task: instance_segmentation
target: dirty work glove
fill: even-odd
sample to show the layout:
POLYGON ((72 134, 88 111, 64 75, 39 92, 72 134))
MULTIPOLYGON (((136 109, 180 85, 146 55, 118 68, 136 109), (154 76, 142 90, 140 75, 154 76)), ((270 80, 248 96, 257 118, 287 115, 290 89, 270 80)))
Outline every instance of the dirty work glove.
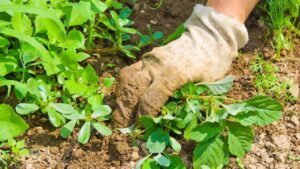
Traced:
POLYGON ((186 31, 182 34, 180 38, 164 46, 155 48, 150 52, 145 54, 142 60, 121 70, 119 77, 119 86, 116 93, 117 97, 117 108, 113 113, 113 121, 116 127, 124 127, 129 125, 134 122, 136 114, 141 115, 149 114, 154 116, 157 115, 161 108, 166 102, 173 92, 181 87, 188 81, 197 82, 210 82, 223 78, 229 69, 233 59, 238 55, 238 49, 244 46, 248 40, 248 35, 244 24, 226 16, 216 12, 211 8, 200 5, 196 5, 192 14, 185 24, 186 31))

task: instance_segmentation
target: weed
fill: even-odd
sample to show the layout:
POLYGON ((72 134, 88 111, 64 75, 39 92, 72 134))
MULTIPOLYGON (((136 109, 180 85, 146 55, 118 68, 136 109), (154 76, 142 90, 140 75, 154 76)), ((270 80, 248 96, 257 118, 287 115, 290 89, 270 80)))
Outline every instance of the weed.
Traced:
POLYGON ((293 39, 292 33, 298 34, 298 37, 300 34, 299 29, 299 25, 300 24, 296 25, 296 21, 299 15, 299 7, 300 1, 298 0, 284 1, 286 0, 266 0, 260 7, 268 14, 268 18, 267 19, 270 24, 270 26, 273 31, 273 39, 275 43, 274 47, 276 50, 276 59, 279 60, 280 58, 280 54, 283 49, 291 50, 293 48, 292 37, 293 39))
POLYGON ((161 110, 161 115, 157 117, 145 116, 140 116, 141 129, 145 129, 141 139, 147 140, 146 146, 151 154, 140 160, 136 167, 146 169, 163 167, 167 168, 176 165, 180 168, 186 168, 184 164, 177 154, 181 149, 181 145, 176 139, 183 135, 184 140, 192 140, 196 142, 196 146, 193 152, 193 166, 195 169, 206 168, 221 168, 229 163, 229 155, 236 156, 239 166, 243 166, 241 159, 246 152, 250 151, 254 136, 253 125, 262 126, 269 124, 280 119, 283 108, 280 103, 266 96, 257 96, 246 101, 234 100, 223 95, 228 92, 232 86, 233 80, 233 76, 229 76, 222 80, 214 83, 201 83, 197 85, 192 83, 188 83, 181 89, 175 92, 172 100, 167 103, 161 110), (173 153, 169 153, 168 147, 172 147, 173 153))
POLYGON ((259 94, 265 94, 273 96, 277 98, 278 99, 289 101, 294 101, 297 99, 292 95, 291 91, 292 86, 293 88, 293 81, 288 79, 289 80, 283 80, 279 79, 278 74, 277 76, 278 68, 270 62, 263 59, 263 56, 259 55, 258 55, 255 61, 251 62, 250 68, 255 74, 255 85, 258 90, 259 94))

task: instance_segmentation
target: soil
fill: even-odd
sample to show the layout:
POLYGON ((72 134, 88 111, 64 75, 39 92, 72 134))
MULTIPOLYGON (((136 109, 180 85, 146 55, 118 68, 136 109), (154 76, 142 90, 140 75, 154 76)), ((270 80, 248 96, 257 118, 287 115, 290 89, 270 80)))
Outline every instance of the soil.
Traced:
MULTIPOLYGON (((30 150, 30 156, 22 159, 19 163, 16 168, 33 169, 82 169, 132 169, 137 161, 145 155, 145 143, 132 141, 128 135, 123 135, 115 131, 113 135, 108 137, 103 137, 93 132, 90 142, 85 145, 79 144, 76 139, 76 131, 71 137, 66 140, 59 137, 59 130, 52 127, 47 120, 40 117, 34 117, 28 120, 31 127, 23 137, 25 139, 30 150)), ((252 151, 247 154, 243 160, 246 169, 296 169, 300 168, 300 162, 294 159, 300 157, 300 102, 294 103, 283 103, 286 105, 284 114, 280 121, 268 126, 261 128, 255 128, 256 134, 252 151)), ((274 52, 271 47, 269 38, 266 41, 267 27, 263 24, 259 22, 260 11, 256 9, 246 23, 249 33, 250 40, 246 47, 241 50, 241 54, 233 63, 230 73, 236 76, 234 88, 229 94, 230 97, 241 99, 246 99, 258 93, 253 83, 254 77, 253 73, 249 69, 249 63, 254 60, 257 53, 261 52, 271 56, 274 52)), ((166 36, 176 29, 191 13, 196 0, 183 1, 175 0, 165 0, 161 8, 154 10, 149 8, 147 4, 157 2, 155 1, 144 1, 140 0, 134 7, 134 12, 133 19, 136 27, 143 33, 147 33, 147 25, 151 25, 152 31, 160 31, 164 32, 166 36)), ((300 77, 299 73, 300 69, 300 39, 295 38, 295 53, 284 53, 284 60, 276 63, 280 70, 279 74, 286 78, 293 78, 295 82, 300 83, 300 77)), ((88 62, 94 65, 99 73, 107 72, 113 75, 118 73, 120 69, 129 63, 123 59, 113 59, 102 58, 95 54, 95 57, 88 62), (110 69, 104 66, 103 61, 107 63, 114 63, 118 67, 110 69)), ((185 142, 181 156, 191 169, 191 153, 194 145, 185 142)), ((229 168, 238 168, 232 158, 229 168)), ((152 49, 147 47, 146 51, 152 49)))

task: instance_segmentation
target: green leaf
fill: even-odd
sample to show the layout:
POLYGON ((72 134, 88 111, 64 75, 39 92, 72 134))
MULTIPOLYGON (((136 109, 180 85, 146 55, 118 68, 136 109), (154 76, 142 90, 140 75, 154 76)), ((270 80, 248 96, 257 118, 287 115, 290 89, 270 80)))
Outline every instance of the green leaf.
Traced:
POLYGON ((32 113, 38 110, 39 108, 37 105, 33 104, 23 103, 21 103, 16 106, 16 111, 18 114, 25 115, 32 113))
POLYGON ((164 36, 164 34, 162 32, 158 31, 156 32, 154 32, 152 36, 153 36, 154 40, 159 40, 163 38, 164 36))
POLYGON ((73 131, 76 124, 76 120, 72 120, 70 121, 66 124, 60 129, 60 136, 64 138, 67 138, 72 132, 73 131))
POLYGON ((150 153, 160 153, 164 151, 169 144, 170 142, 170 137, 168 132, 164 131, 160 128, 150 135, 147 141, 146 146, 149 150, 150 153))
POLYGON ((15 95, 19 101, 25 98, 27 93, 28 93, 26 85, 17 85, 19 84, 15 85, 14 90, 15 95))
POLYGON ((113 77, 108 77, 110 78, 105 78, 103 81, 103 85, 106 87, 111 87, 113 84, 115 80, 115 78, 113 77))
POLYGON ((97 122, 93 122, 92 124, 95 129, 101 134, 104 136, 108 136, 112 134, 112 130, 104 125, 101 124, 97 122))
POLYGON ((245 112, 234 116, 239 122, 240 123, 245 126, 249 126, 253 124, 260 126, 261 126, 273 123, 275 121, 279 120, 281 117, 281 113, 283 109, 282 105, 277 101, 270 98, 271 97, 265 96, 257 96, 253 98, 247 101, 246 100, 245 112))
POLYGON ((19 151, 19 155, 22 156, 28 156, 29 154, 30 153, 28 149, 23 149, 19 151))
POLYGON ((80 0, 83 2, 90 2, 91 4, 91 10, 96 13, 105 12, 108 7, 107 6, 104 2, 97 0, 80 0))
POLYGON ((211 83, 199 83, 206 86, 211 90, 214 95, 220 95, 226 93, 232 88, 234 79, 235 79, 235 77, 231 75, 228 75, 230 76, 226 76, 224 79, 211 83))
POLYGON ((193 168, 196 169, 200 169, 205 165, 209 167, 211 169, 221 169, 223 166, 224 154, 223 149, 224 143, 221 139, 217 138, 216 139, 212 139, 207 141, 208 142, 203 142, 197 145, 193 152, 193 168))
POLYGON ((99 78, 94 69, 91 65, 87 65, 84 70, 82 74, 82 78, 83 82, 87 84, 91 84, 98 83, 99 78))
POLYGON ((178 38, 182 35, 185 30, 184 23, 182 24, 178 27, 177 28, 173 33, 172 33, 163 41, 163 45, 167 44, 172 41, 178 38))
POLYGON ((4 76, 10 73, 15 71, 18 66, 18 61, 15 57, 11 56, 3 56, 5 57, 1 57, 0 62, 0 76, 4 76))
POLYGON ((170 137, 170 144, 172 148, 175 152, 180 152, 181 148, 181 146, 179 142, 176 141, 178 140, 174 139, 176 138, 170 137))
MULTIPOLYGON (((41 44, 33 38, 25 34, 15 31, 11 29, 4 28, 0 30, 0 33, 9 36, 14 37, 18 39, 26 42, 33 46, 36 49, 41 53, 41 58, 43 61, 42 63, 47 73, 47 75, 52 75, 58 72, 59 70, 57 66, 53 61, 55 59, 48 53, 47 48, 46 50, 42 44, 41 44)), ((1 6, 0 8, 1 10, 1 6)))
MULTIPOLYGON (((144 163, 143 161, 142 169, 160 169, 159 165, 157 164, 155 160, 148 158, 149 159, 145 159, 144 163)), ((135 169, 140 169, 136 167, 135 169)))
POLYGON ((77 3, 69 3, 63 10, 66 16, 66 20, 65 22, 68 27, 72 26, 81 25, 91 18, 92 14, 91 13, 91 6, 89 2, 81 2, 77 3))
POLYGON ((186 167, 182 160, 179 156, 175 155, 171 155, 170 157, 169 155, 169 158, 171 162, 170 166, 165 169, 186 169, 186 167))
POLYGON ((14 111, 9 105, 5 104, 0 104, 0 141, 6 140, 11 138, 16 137, 24 133, 29 127, 23 119, 18 115, 14 112, 14 111))
POLYGON ((0 48, 2 48, 8 46, 10 43, 7 39, 1 36, 0 37, 0 48))
POLYGON ((197 125, 197 118, 195 115, 192 120, 187 126, 184 131, 184 138, 187 140, 189 140, 191 136, 191 133, 192 129, 196 127, 197 125))
POLYGON ((15 146, 17 142, 15 141, 17 140, 10 138, 12 139, 8 139, 7 144, 11 147, 15 146))
POLYGON ((126 7, 124 8, 120 11, 120 15, 118 16, 122 19, 125 19, 131 16, 132 12, 132 10, 130 8, 126 7))
POLYGON ((94 106, 93 110, 96 112, 93 112, 92 117, 92 118, 96 118, 105 116, 110 114, 112 110, 111 109, 108 105, 96 105, 98 106, 94 106))
POLYGON ((80 52, 81 53, 77 53, 77 58, 76 56, 77 62, 81 62, 90 57, 90 55, 86 53, 80 52))
POLYGON ((219 123, 213 123, 205 122, 207 123, 203 123, 197 126, 193 129, 191 130, 190 135, 190 139, 194 140, 198 142, 203 142, 215 137, 221 133, 223 129, 220 125, 219 123))
POLYGON ((25 147, 25 140, 20 140, 22 141, 18 141, 16 144, 16 148, 18 149, 21 149, 25 147))
POLYGON ((83 126, 81 128, 78 134, 78 141, 83 144, 85 144, 89 141, 91 129, 91 123, 89 122, 85 122, 83 126))
POLYGON ((156 125, 152 118, 149 116, 140 116, 139 119, 139 123, 140 121, 141 125, 147 129, 154 127, 156 125))
POLYGON ((166 167, 170 166, 170 160, 166 157, 160 154, 158 154, 158 155, 154 157, 154 160, 161 166, 166 167))
POLYGON ((55 31, 58 31, 65 35, 65 29, 63 24, 60 20, 58 16, 54 10, 52 10, 36 7, 28 5, 20 5, 14 4, 11 4, 7 5, 0 5, 0 12, 8 12, 12 11, 17 12, 22 12, 26 13, 35 14, 41 17, 47 18, 52 20, 53 22, 51 23, 58 25, 55 27, 59 28, 55 31))
POLYGON ((77 112, 73 107, 72 105, 64 103, 50 103, 49 106, 53 108, 57 111, 63 114, 70 114, 74 112, 77 112))
POLYGON ((13 29, 16 31, 23 33, 27 35, 32 35, 33 30, 31 21, 26 14, 18 13, 14 13, 13 17, 12 15, 12 21, 11 19, 13 29))
POLYGON ((62 115, 58 113, 52 108, 51 107, 47 107, 46 111, 47 111, 48 116, 51 123, 54 127, 59 127, 65 124, 66 120, 65 119, 62 115))
POLYGON ((83 34, 79 31, 75 29, 72 29, 72 30, 68 32, 66 40, 63 45, 64 48, 80 49, 84 49, 85 48, 84 43, 85 45, 85 39, 83 34))
POLYGON ((64 31, 60 31, 59 26, 60 25, 55 24, 55 21, 51 20, 51 19, 39 16, 37 16, 35 20, 35 24, 36 32, 34 33, 43 33, 45 30, 47 33, 47 34, 49 41, 50 44, 54 44, 57 42, 64 42, 66 38, 66 32, 64 31))
POLYGON ((230 153, 237 156, 238 157, 242 157, 244 156, 246 152, 251 150, 251 146, 254 138, 254 133, 251 127, 249 126, 243 126, 238 123, 234 122, 229 122, 231 123, 227 123, 228 129, 228 139, 229 149, 230 153))

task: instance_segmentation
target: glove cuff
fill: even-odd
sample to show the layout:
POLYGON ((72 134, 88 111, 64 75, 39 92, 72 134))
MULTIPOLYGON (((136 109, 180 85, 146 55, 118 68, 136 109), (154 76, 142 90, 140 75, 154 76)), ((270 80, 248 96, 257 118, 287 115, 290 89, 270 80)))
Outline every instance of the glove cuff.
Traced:
POLYGON ((204 26, 209 32, 213 33, 220 41, 219 36, 220 38, 225 40, 228 45, 234 49, 239 49, 245 46, 248 41, 248 33, 246 28, 244 24, 234 19, 220 13, 216 11, 212 8, 210 7, 206 7, 200 4, 197 4, 194 8, 194 10, 191 16, 187 21, 185 24, 185 28, 188 30, 195 27, 195 26, 203 28, 204 26))

